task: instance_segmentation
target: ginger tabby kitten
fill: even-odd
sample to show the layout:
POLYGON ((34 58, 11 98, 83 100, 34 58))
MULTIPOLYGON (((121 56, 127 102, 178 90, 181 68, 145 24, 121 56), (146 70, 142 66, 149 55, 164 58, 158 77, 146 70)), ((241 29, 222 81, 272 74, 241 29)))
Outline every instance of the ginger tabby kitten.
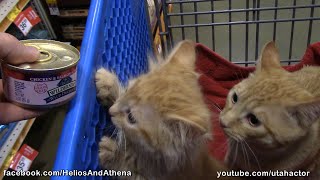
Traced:
POLYGON ((112 121, 118 130, 116 139, 104 136, 99 145, 99 155, 100 163, 102 168, 119 170, 130 170, 133 175, 127 179, 144 179, 148 180, 157 179, 171 180, 182 179, 216 179, 217 172, 224 169, 220 164, 210 157, 206 147, 207 142, 211 137, 211 128, 210 113, 204 101, 198 81, 199 76, 195 71, 195 66, 196 54, 194 44, 189 41, 184 41, 179 43, 169 56, 166 61, 156 67, 155 65, 151 66, 150 72, 130 81, 129 85, 126 89, 121 86, 116 76, 105 69, 99 69, 96 74, 97 95, 103 105, 108 106, 112 105, 109 112, 112 117, 112 121))
POLYGON ((307 66, 296 72, 288 72, 281 67, 279 55, 274 43, 270 42, 264 48, 259 61, 255 72, 246 79, 234 86, 228 95, 226 105, 220 115, 221 125, 228 137, 229 143, 229 150, 227 154, 226 161, 231 168, 238 169, 253 171, 265 170, 310 171, 309 177, 301 177, 304 179, 320 179, 320 74, 320 67, 311 66, 307 66))

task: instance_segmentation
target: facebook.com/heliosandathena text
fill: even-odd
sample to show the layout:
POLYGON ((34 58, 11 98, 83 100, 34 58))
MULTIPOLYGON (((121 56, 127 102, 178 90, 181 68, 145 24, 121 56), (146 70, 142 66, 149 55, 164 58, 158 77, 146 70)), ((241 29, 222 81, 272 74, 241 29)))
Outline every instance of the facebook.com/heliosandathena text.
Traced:
POLYGON ((48 176, 112 176, 119 177, 128 176, 132 176, 132 175, 131 171, 125 171, 107 170, 101 170, 97 171, 91 170, 84 171, 76 170, 67 170, 47 171, 42 171, 38 170, 28 171, 12 171, 4 170, 4 176, 29 176, 33 177, 48 176))

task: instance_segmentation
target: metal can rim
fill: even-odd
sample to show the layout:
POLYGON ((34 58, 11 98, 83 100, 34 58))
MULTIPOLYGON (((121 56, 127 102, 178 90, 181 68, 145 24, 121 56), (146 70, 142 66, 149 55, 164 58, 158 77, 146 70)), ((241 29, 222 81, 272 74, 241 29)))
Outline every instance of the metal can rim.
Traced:
POLYGON ((53 72, 61 71, 72 68, 72 67, 77 66, 78 61, 75 63, 73 63, 67 66, 66 66, 59 68, 43 69, 28 69, 20 68, 16 66, 6 63, 2 63, 1 61, 0 65, 1 63, 1 66, 6 66, 6 67, 11 69, 12 70, 19 72, 30 73, 32 74, 37 73, 50 72, 54 71, 53 72))
POLYGON ((69 48, 74 52, 79 55, 79 58, 77 60, 70 64, 69 65, 57 68, 43 69, 28 69, 22 68, 11 64, 0 62, 3 64, 12 69, 22 71, 29 72, 27 71, 34 72, 52 71, 62 70, 70 68, 74 66, 78 63, 80 59, 80 53, 78 49, 73 46, 59 41, 43 39, 30 39, 26 40, 21 40, 22 43, 29 43, 27 42, 33 43, 34 40, 38 41, 49 42, 47 43, 54 42, 52 43, 57 44, 68 47, 69 48))

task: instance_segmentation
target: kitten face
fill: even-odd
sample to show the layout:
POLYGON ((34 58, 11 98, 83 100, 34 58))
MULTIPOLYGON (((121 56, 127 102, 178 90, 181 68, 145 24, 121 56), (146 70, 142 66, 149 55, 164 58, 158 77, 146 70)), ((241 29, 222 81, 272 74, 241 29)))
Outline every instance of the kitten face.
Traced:
MULTIPOLYGON (((303 128, 299 126, 298 121, 292 119, 286 109, 294 100, 294 97, 290 97, 290 94, 285 90, 281 93, 279 93, 281 87, 283 86, 290 85, 285 81, 281 82, 281 80, 271 78, 261 77, 252 77, 236 85, 230 92, 228 96, 226 105, 220 116, 221 118, 221 123, 226 126, 225 130, 226 134, 240 141, 244 139, 261 146, 273 148, 284 144, 288 141, 292 141, 306 133, 303 128), (268 88, 268 91, 265 92, 264 88, 268 88), (250 86, 250 90, 246 88, 250 86)), ((293 83, 293 88, 295 88, 293 83)))
POLYGON ((198 76, 195 72, 195 54, 194 45, 189 42, 183 42, 172 52, 167 61, 158 67, 130 82, 128 88, 109 110, 114 124, 123 131, 128 139, 136 144, 146 147, 151 151, 158 150, 165 150, 174 143, 177 143, 172 141, 181 141, 182 139, 174 137, 182 132, 174 132, 173 130, 178 131, 176 127, 188 126, 193 130, 188 132, 190 136, 195 135, 201 136, 207 133, 210 129, 210 113, 204 102, 198 83, 198 76))
MULTIPOLYGON (((309 121, 306 115, 299 117, 294 114, 302 110, 299 105, 306 103, 312 103, 314 99, 311 94, 297 85, 292 79, 291 75, 281 68, 278 53, 274 45, 269 44, 265 48, 255 73, 235 86, 228 94, 226 105, 220 115, 220 120, 226 134, 231 138, 237 141, 245 140, 262 147, 267 148, 276 148, 294 141, 306 134, 311 123, 304 127, 304 122, 309 121)), ((311 118, 310 122, 314 122, 316 118, 311 118)))
POLYGON ((131 99, 120 99, 116 104, 111 107, 109 111, 112 116, 112 121, 115 125, 115 126, 121 130, 125 133, 126 138, 129 138, 129 140, 146 147, 150 150, 154 147, 158 147, 162 142, 160 138, 166 138, 161 136, 163 134, 169 134, 165 132, 169 129, 166 129, 162 121, 162 117, 157 113, 152 106, 139 104, 134 103, 131 99))

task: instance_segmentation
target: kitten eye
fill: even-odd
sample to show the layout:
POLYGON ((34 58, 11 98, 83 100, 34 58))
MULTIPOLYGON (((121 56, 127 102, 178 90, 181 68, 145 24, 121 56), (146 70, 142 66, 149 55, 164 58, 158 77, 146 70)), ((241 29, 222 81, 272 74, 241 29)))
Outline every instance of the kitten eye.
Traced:
POLYGON ((128 122, 132 124, 136 123, 136 120, 133 116, 130 109, 126 110, 126 113, 128 117, 128 122))
POLYGON ((234 104, 238 101, 238 97, 236 93, 235 92, 232 96, 232 103, 234 104))
POLYGON ((260 121, 254 114, 250 113, 251 114, 248 114, 246 118, 247 118, 247 120, 251 126, 256 127, 262 124, 261 123, 260 121))

